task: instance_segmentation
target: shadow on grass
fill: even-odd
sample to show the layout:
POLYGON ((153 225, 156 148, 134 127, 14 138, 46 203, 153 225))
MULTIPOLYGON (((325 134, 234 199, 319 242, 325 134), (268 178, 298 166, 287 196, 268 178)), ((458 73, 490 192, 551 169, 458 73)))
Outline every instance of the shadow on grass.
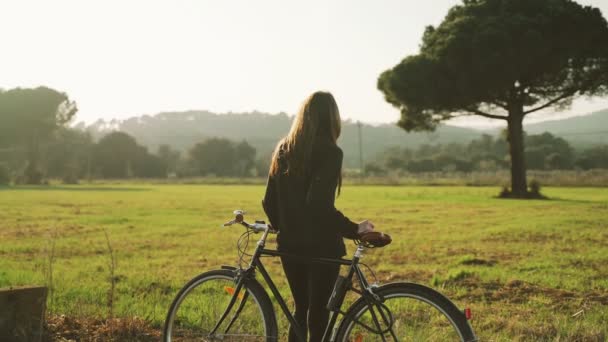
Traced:
POLYGON ((129 187, 111 187, 89 186, 45 186, 21 185, 19 186, 0 186, 0 191, 6 190, 17 191, 90 191, 113 192, 128 192, 147 191, 151 190, 147 188, 129 187))
POLYGON ((512 198, 506 197, 494 196, 493 199, 506 200, 511 200, 530 201, 534 203, 539 202, 553 202, 576 203, 587 204, 594 203, 599 203, 602 201, 596 200, 588 200, 572 199, 557 197, 532 198, 512 198))
POLYGON ((602 201, 598 200, 588 200, 572 199, 557 197, 553 197, 548 200, 559 202, 574 203, 582 203, 586 204, 593 203, 602 203, 602 201))

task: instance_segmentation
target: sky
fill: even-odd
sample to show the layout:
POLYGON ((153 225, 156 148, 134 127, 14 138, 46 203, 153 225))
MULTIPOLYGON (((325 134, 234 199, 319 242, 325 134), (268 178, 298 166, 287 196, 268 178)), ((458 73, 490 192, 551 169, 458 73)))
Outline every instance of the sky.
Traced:
MULTIPOLYGON (((424 27, 441 23, 448 9, 461 0, 414 1, 410 0, 318 0, 296 1, 264 0, 164 0, 103 0, 94 1, 72 0, 0 0, 0 31, 3 37, 0 58, 0 88, 47 86, 65 92, 78 103, 79 111, 75 120, 90 123, 98 119, 125 118, 164 111, 205 110, 222 113, 256 111, 294 114, 305 97, 316 90, 329 90, 335 95, 343 118, 371 123, 396 122, 399 116, 398 110, 385 102, 376 85, 378 75, 408 55, 417 53, 424 27)), ((608 108, 608 98, 592 101, 576 101, 571 109, 558 116, 565 117, 608 108)), ((485 126, 497 122, 478 118, 467 118, 452 123, 458 125, 485 126)), ((577 0, 582 4, 598 7, 608 17, 608 0, 577 0)), ((530 122, 544 119, 542 115, 530 118, 530 122)))

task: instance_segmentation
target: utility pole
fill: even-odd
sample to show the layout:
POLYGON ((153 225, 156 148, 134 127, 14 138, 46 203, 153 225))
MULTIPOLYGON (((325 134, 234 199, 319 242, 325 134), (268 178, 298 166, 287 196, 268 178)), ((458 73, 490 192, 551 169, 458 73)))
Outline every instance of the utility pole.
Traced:
POLYGON ((359 146, 359 151, 360 171, 360 176, 363 177, 365 172, 364 171, 363 159, 362 140, 362 125, 360 121, 357 121, 358 130, 359 146))

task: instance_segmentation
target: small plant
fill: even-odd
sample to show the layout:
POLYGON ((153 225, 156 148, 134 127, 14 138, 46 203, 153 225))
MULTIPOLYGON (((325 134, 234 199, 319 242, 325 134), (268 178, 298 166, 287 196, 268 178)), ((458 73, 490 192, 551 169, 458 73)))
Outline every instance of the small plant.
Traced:
POLYGON ((113 318, 114 292, 115 294, 116 281, 115 272, 116 264, 114 252, 111 244, 107 230, 104 227, 103 229, 109 254, 109 265, 108 263, 110 273, 109 277, 110 285, 107 296, 107 302, 109 318, 113 318))
POLYGON ((448 272, 448 274, 443 277, 439 275, 435 274, 432 278, 430 282, 432 286, 437 287, 444 287, 447 285, 452 285, 464 282, 470 279, 477 279, 478 275, 477 273, 460 269, 456 269, 448 272))
POLYGON ((66 173, 62 178, 62 180, 63 184, 74 185, 79 183, 78 177, 75 174, 71 173, 66 173))
POLYGON ((478 275, 474 272, 467 271, 465 270, 457 269, 449 272, 446 279, 446 283, 459 283, 467 279, 476 277, 478 275))
POLYGON ((528 190, 530 194, 536 197, 537 196, 541 196, 540 191, 541 187, 539 182, 535 179, 534 179, 530 181, 528 187, 529 190, 528 190))
POLYGON ((54 294, 55 290, 53 276, 53 268, 55 260, 56 241, 58 236, 58 231, 56 226, 55 229, 51 234, 49 243, 45 252, 46 256, 46 261, 44 267, 44 276, 46 285, 48 289, 48 302, 49 300, 48 310, 47 310, 50 316, 54 307, 54 294))
POLYGON ((500 198, 509 198, 511 194, 511 193, 508 187, 507 186, 503 186, 501 191, 498 196, 500 198))
MULTIPOLYGON (((529 182, 528 186, 527 191, 524 198, 533 199, 548 199, 543 195, 542 195, 540 191, 541 187, 539 182, 534 179, 529 182)), ((514 198, 520 198, 514 195, 507 186, 503 186, 502 191, 498 194, 498 198, 507 198, 505 199, 514 198)))

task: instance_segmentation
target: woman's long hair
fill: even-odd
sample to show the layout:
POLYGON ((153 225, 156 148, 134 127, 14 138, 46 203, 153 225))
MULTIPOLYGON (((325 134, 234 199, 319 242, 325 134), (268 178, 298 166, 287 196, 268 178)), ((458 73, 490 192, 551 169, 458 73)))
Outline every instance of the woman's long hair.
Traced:
MULTIPOLYGON (((304 102, 294 120, 288 135, 279 142, 273 154, 269 171, 270 175, 276 175, 279 171, 279 154, 282 153, 287 162, 287 168, 286 173, 298 177, 306 177, 310 174, 311 166, 311 158, 313 145, 316 141, 321 140, 335 145, 341 130, 341 123, 339 111, 336 101, 331 93, 318 91, 309 96, 304 102)), ((341 184, 341 175, 337 175, 341 184)))

